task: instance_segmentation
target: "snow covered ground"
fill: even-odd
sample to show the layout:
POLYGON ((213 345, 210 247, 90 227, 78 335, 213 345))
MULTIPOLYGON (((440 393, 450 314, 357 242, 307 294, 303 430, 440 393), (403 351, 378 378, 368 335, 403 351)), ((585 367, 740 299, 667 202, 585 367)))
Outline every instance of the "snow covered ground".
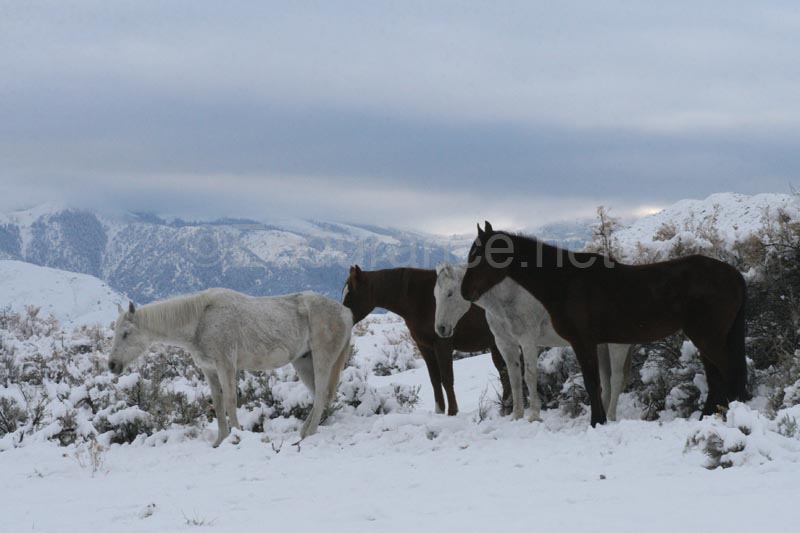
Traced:
MULTIPOLYGON (((216 423, 210 423, 198 434, 185 425, 136 439, 133 444, 109 445, 102 435, 61 447, 52 436, 59 412, 72 407, 89 416, 77 401, 111 376, 89 364, 106 352, 79 353, 70 364, 79 370, 80 396, 65 384, 45 381, 48 419, 37 433, 15 432, 0 440, 0 531, 192 531, 198 528, 219 531, 632 531, 649 533, 683 531, 796 531, 800 515, 794 509, 800 490, 800 406, 786 409, 770 420, 756 409, 764 407, 765 398, 733 406, 726 419, 675 419, 666 411, 659 422, 644 422, 632 395, 623 395, 619 422, 591 429, 586 415, 573 419, 556 409, 545 411, 541 424, 499 418, 495 401, 496 373, 487 354, 455 362, 456 386, 461 413, 455 418, 434 414, 432 393, 426 370, 416 357, 400 318, 390 314, 370 317, 354 328, 355 353, 340 388, 340 400, 358 388, 362 405, 342 407, 315 434, 296 446, 300 421, 291 417, 267 420, 265 433, 238 432, 218 449, 211 449, 216 423), (420 403, 410 412, 391 404, 394 384, 420 388, 420 403)), ((0 303, 21 311, 27 304, 43 305, 42 314, 53 312, 67 328, 114 319, 121 297, 98 279, 10 261, 0 261, 0 303)), ((701 202, 685 202, 619 232, 620 245, 627 250, 640 242, 653 246, 666 246, 652 235, 665 225, 675 225, 676 238, 700 225, 735 229, 719 237, 730 243, 755 231, 767 205, 797 211, 796 198, 717 195, 701 202)), ((21 366, 33 365, 33 356, 64 350, 63 337, 14 335, 0 338, 21 366)), ((309 399, 301 383, 276 379, 275 396, 298 403, 309 399)), ((0 397, 21 395, 15 383, 0 383, 0 397)), ((205 386, 177 381, 196 397, 205 386)), ((240 409, 242 422, 255 420, 259 411, 240 409)), ((131 385, 137 382, 132 372, 120 378, 131 385)), ((109 402, 122 396, 107 386, 109 402)))
POLYGON ((800 488, 800 440, 778 435, 765 419, 743 405, 734 410, 738 418, 727 425, 719 420, 677 420, 661 423, 628 419, 593 430, 585 417, 570 419, 553 410, 544 413, 544 423, 513 422, 493 415, 480 421, 481 393, 496 383, 490 358, 486 355, 456 362, 457 390, 462 412, 454 418, 434 414, 432 396, 424 367, 390 376, 370 378, 378 386, 396 383, 421 384, 421 403, 413 413, 364 416, 338 412, 318 433, 295 446, 297 423, 281 419, 270 421, 265 434, 241 432, 217 449, 210 448, 211 428, 198 439, 185 438, 181 431, 155 436, 140 445, 115 445, 95 453, 84 445, 64 447, 45 441, 0 453, 0 496, 3 531, 171 531, 204 528, 219 531, 654 531, 796 531, 799 516, 794 508, 800 488), (709 470, 704 467, 708 459, 698 447, 687 447, 687 438, 712 432, 726 441, 740 439, 742 450, 731 455, 733 468, 709 470), (750 436, 730 425, 745 427, 750 436))

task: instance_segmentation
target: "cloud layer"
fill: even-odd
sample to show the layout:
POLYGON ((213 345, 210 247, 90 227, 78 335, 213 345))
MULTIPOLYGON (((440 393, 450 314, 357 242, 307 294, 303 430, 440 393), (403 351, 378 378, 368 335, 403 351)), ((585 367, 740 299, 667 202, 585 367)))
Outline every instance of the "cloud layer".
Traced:
POLYGON ((0 6, 0 189, 0 209, 49 200, 101 207, 206 215, 329 217, 442 231, 470 230, 473 220, 490 217, 525 226, 587 213, 598 203, 614 205, 621 212, 727 189, 742 192, 783 191, 800 181, 800 109, 796 38, 800 26, 800 10, 790 3, 710 2, 701 5, 680 1, 658 6, 637 2, 486 3, 482 2, 368 2, 218 3, 199 1, 161 3, 84 1, 76 3, 11 1, 0 6))

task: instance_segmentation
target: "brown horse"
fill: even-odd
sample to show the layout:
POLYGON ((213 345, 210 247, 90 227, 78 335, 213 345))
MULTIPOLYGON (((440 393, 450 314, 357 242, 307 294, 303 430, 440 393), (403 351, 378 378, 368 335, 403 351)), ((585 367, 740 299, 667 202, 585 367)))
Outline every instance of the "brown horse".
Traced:
POLYGON ((509 402, 510 390, 506 368, 487 323, 483 309, 473 305, 458 323, 451 337, 445 339, 438 336, 435 330, 435 308, 434 288, 437 277, 435 270, 408 268, 398 268, 370 271, 364 271, 357 265, 351 268, 343 290, 343 304, 352 310, 354 323, 359 322, 377 307, 384 308, 402 317, 426 364, 433 388, 437 412, 444 413, 445 403, 442 391, 443 386, 447 396, 447 415, 457 415, 458 407, 454 390, 453 361, 453 349, 470 352, 491 350, 492 359, 500 374, 503 391, 504 409, 509 402))
POLYGON ((469 252, 468 268, 461 286, 462 297, 472 302, 506 276, 510 276, 544 305, 551 317, 554 329, 572 345, 580 365, 591 404, 591 426, 606 422, 598 384, 597 344, 602 343, 637 344, 651 342, 682 330, 700 351, 709 387, 708 395, 702 414, 712 414, 718 405, 748 399, 744 316, 746 289, 744 278, 735 268, 721 261, 698 255, 647 265, 627 265, 598 254, 569 252, 534 239, 494 230, 487 221, 483 231, 478 225, 478 235, 469 252))

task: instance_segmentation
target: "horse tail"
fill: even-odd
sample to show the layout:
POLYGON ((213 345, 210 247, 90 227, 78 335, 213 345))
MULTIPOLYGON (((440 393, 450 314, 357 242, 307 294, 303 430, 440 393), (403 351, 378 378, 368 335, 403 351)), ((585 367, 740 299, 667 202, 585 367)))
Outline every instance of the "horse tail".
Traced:
POLYGON ((336 396, 337 389, 342 371, 350 356, 351 352, 351 332, 353 321, 351 313, 349 309, 345 307, 343 324, 346 330, 346 333, 343 346, 338 357, 334 363, 329 378, 329 394, 328 403, 332 402, 336 396))
POLYGON ((739 274, 742 298, 738 311, 731 328, 728 333, 726 341, 726 349, 729 359, 729 399, 745 401, 750 399, 747 383, 747 365, 745 347, 746 326, 745 317, 747 294, 746 282, 743 277, 739 274))
POLYGON ((344 346, 331 371, 329 379, 329 394, 328 403, 332 402, 336 397, 337 389, 342 371, 350 356, 351 350, 350 337, 349 334, 344 346))

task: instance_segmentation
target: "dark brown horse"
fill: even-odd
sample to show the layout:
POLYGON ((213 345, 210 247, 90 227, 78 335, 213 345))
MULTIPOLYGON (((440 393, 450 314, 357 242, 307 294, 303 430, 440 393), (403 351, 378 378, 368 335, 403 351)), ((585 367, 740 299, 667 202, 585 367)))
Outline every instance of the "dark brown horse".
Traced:
POLYGON ((572 345, 580 365, 591 404, 591 426, 606 422, 598 384, 597 343, 637 344, 651 342, 682 330, 700 351, 710 390, 703 411, 704 416, 713 413, 717 405, 748 398, 744 314, 746 291, 744 278, 735 268, 721 261, 698 255, 647 265, 627 265, 598 254, 572 252, 548 245, 535 239, 494 230, 487 221, 484 230, 478 227, 478 237, 469 251, 468 268, 461 287, 462 296, 471 302, 508 275, 519 283, 543 304, 549 313, 555 330, 572 345))
POLYGON ((482 309, 473 305, 457 324, 452 337, 444 339, 438 336, 434 329, 436 305, 434 295, 434 288, 437 277, 435 270, 408 268, 399 268, 370 271, 364 271, 357 265, 351 268, 343 290, 343 304, 352 310, 355 323, 359 322, 377 307, 384 308, 402 317, 426 364, 433 388, 437 412, 444 413, 445 403, 442 391, 443 386, 447 397, 447 415, 457 415, 458 407, 453 386, 453 350, 471 352, 491 350, 492 359, 501 377, 504 407, 509 401, 510 389, 505 364, 494 342, 482 309))

